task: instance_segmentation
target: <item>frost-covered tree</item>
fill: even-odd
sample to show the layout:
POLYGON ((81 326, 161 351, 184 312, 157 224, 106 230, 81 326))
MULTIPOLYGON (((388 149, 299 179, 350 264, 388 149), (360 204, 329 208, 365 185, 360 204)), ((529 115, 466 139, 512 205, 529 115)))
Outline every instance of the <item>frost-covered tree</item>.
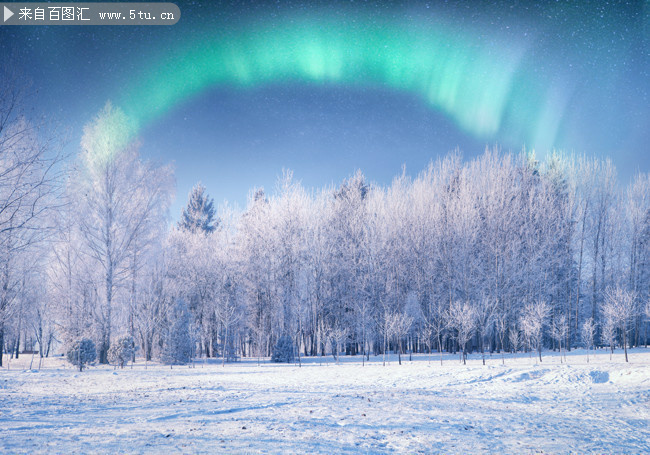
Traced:
MULTIPOLYGON (((171 169, 142 161, 137 154, 137 145, 133 139, 133 126, 121 110, 107 103, 97 116, 85 126, 81 144, 81 150, 70 188, 74 196, 78 224, 82 239, 81 250, 92 260, 93 266, 102 272, 96 284, 98 300, 96 327, 100 363, 107 363, 111 336, 116 317, 116 303, 122 303, 122 310, 130 314, 131 328, 133 311, 128 310, 127 299, 117 302, 118 293, 130 281, 131 286, 135 285, 135 275, 139 266, 138 257, 151 240, 151 230, 158 225, 160 213, 168 207, 172 182, 171 169)), ((134 306, 133 289, 129 300, 134 306)))
POLYGON ((40 243, 51 227, 49 221, 53 209, 60 204, 56 201, 59 185, 57 144, 56 137, 41 124, 30 120, 25 109, 28 101, 24 83, 11 61, 0 67, 0 366, 2 366, 2 352, 6 346, 5 332, 16 318, 17 306, 21 301, 18 288, 23 280, 18 271, 29 271, 19 264, 34 263, 33 254, 40 256, 42 252, 35 253, 34 246, 40 243))
POLYGON ((602 318, 600 338, 602 343, 608 346, 610 351, 610 359, 611 361, 616 343, 617 321, 617 316, 611 313, 615 310, 613 306, 605 304, 602 308, 602 318))
POLYGON ((394 322, 394 326, 393 331, 397 340, 398 354, 398 362, 401 366, 401 357, 403 348, 402 344, 403 338, 407 335, 411 328, 414 320, 414 318, 408 315, 404 314, 398 314, 394 322))
MULTIPOLYGON (((329 254, 327 259, 330 263, 329 272, 330 285, 327 289, 327 304, 324 310, 328 326, 335 328, 347 329, 348 333, 347 351, 356 353, 357 347, 348 342, 360 338, 354 329, 364 327, 354 319, 354 303, 373 295, 382 292, 373 286, 372 276, 367 273, 368 268, 373 266, 365 260, 366 246, 369 241, 366 220, 369 202, 372 196, 372 190, 361 171, 357 171, 354 175, 344 181, 332 192, 329 207, 329 223, 327 234, 330 245, 329 254)), ((370 249, 377 245, 367 245, 370 249)), ((379 237, 384 235, 378 232, 379 237)))
POLYGON ((629 228, 629 285, 630 289, 638 294, 642 298, 647 296, 648 288, 647 283, 644 290, 644 279, 648 279, 647 272, 648 262, 650 258, 647 257, 648 249, 647 243, 650 239, 646 238, 648 229, 650 229, 650 174, 638 173, 635 177, 627 189, 625 202, 626 208, 626 218, 629 228))
POLYGON ((242 285, 240 291, 242 302, 248 313, 246 320, 250 338, 260 345, 254 349, 270 353, 270 349, 281 336, 295 337, 297 349, 313 345, 313 339, 305 342, 305 336, 313 336, 316 323, 312 316, 313 309, 309 303, 319 298, 318 294, 314 295, 312 286, 314 277, 305 265, 308 254, 306 250, 306 216, 309 200, 301 185, 294 181, 291 172, 284 172, 277 182, 277 195, 268 198, 263 191, 252 192, 248 208, 240 218, 236 240, 240 247, 231 249, 242 261, 239 270, 242 285))
POLYGON ((562 363, 563 349, 563 344, 567 338, 568 332, 569 327, 568 326, 567 319, 565 315, 560 315, 553 318, 551 322, 550 331, 551 336, 558 344, 560 352, 560 359, 562 363))
POLYGON ((96 283, 89 258, 80 251, 81 240, 81 234, 77 228, 75 207, 70 200, 66 200, 64 206, 56 212, 53 221, 54 231, 46 255, 46 261, 45 273, 47 288, 47 299, 55 315, 54 320, 59 329, 58 334, 61 341, 65 344, 71 343, 86 333, 90 333, 93 325, 93 310, 95 302, 92 284, 96 283))
POLYGON ((220 287, 223 280, 224 264, 219 261, 219 232, 209 235, 202 232, 194 232, 187 230, 173 229, 168 238, 167 249, 169 264, 167 272, 174 292, 187 302, 192 318, 191 322, 199 343, 199 353, 204 353, 208 357, 214 357, 218 348, 218 330, 215 312, 215 304, 220 295, 220 287))
POLYGON ((518 328, 513 326, 509 328, 508 333, 508 338, 512 352, 516 355, 518 349, 522 342, 521 338, 521 334, 518 328))
POLYGON ((508 336, 508 325, 507 316, 505 312, 500 312, 496 311, 495 314, 495 326, 496 334, 499 340, 499 344, 502 357, 502 364, 505 364, 505 342, 508 336))
POLYGON ((467 344, 472 337, 476 327, 476 312, 474 307, 467 302, 454 301, 451 305, 448 312, 447 319, 449 328, 457 342, 459 347, 461 361, 466 365, 467 344))
POLYGON ((440 355, 440 362, 443 366, 443 349, 445 338, 447 335, 447 312, 443 301, 437 300, 436 302, 429 305, 426 315, 422 317, 425 321, 426 327, 430 328, 432 334, 435 338, 438 351, 440 355))
POLYGON ((135 340, 129 334, 116 339, 111 346, 108 353, 108 358, 109 362, 123 369, 125 364, 132 360, 135 353, 135 340))
POLYGON ((491 333, 494 323, 496 306, 495 302, 485 298, 481 298, 477 303, 475 307, 476 325, 477 335, 481 352, 483 365, 485 365, 485 347, 486 341, 491 333))
MULTIPOLYGON (((650 174, 638 173, 627 189, 623 202, 626 206, 625 217, 625 223, 628 228, 625 236, 628 240, 628 250, 629 269, 628 288, 636 293, 637 300, 643 309, 643 302, 650 302, 650 174)), ((639 344, 643 332, 644 344, 648 344, 648 319, 650 315, 643 316, 643 311, 639 311, 632 322, 634 332, 632 333, 634 344, 639 344)))
POLYGON ((340 362, 340 357, 341 349, 343 345, 349 336, 349 331, 347 328, 339 327, 333 327, 328 332, 329 338, 332 344, 332 352, 338 365, 340 362))
POLYGON ((201 183, 197 183, 192 189, 188 197, 188 201, 186 205, 182 210, 181 218, 177 225, 179 229, 191 231, 193 233, 199 232, 208 233, 214 232, 219 226, 220 220, 216 216, 213 199, 206 193, 206 189, 201 183))
POLYGON ((528 345, 529 349, 537 351, 541 363, 542 359, 542 344, 545 326, 550 313, 550 306, 545 302, 540 300, 533 303, 525 305, 520 319, 520 323, 525 340, 528 345))
POLYGON ((270 204, 263 190, 259 189, 251 192, 247 209, 239 218, 236 241, 238 248, 238 256, 241 261, 242 282, 247 319, 247 323, 252 341, 259 356, 271 355, 273 345, 272 338, 273 262, 274 264, 271 234, 267 220, 270 210, 270 204))
POLYGON ((171 278, 168 274, 168 261, 164 251, 159 251, 157 255, 152 257, 148 265, 141 275, 135 317, 135 326, 138 340, 144 356, 146 366, 148 361, 153 358, 153 349, 162 336, 161 332, 172 298, 170 288, 174 286, 170 283, 171 278))
POLYGON ((192 358, 192 339, 190 333, 190 312, 184 300, 179 298, 171 309, 168 315, 168 325, 161 354, 161 361, 166 364, 171 365, 181 365, 189 363, 192 358))
POLYGON ((594 345, 594 340, 596 329, 594 322, 592 318, 587 318, 584 322, 582 326, 581 334, 582 340, 587 350, 587 362, 589 362, 589 354, 590 350, 594 345))
POLYGON ((233 336, 232 332, 235 324, 241 319, 241 307, 237 287, 232 277, 226 276, 221 286, 215 307, 215 312, 216 318, 223 328, 222 355, 222 366, 225 366, 225 362, 232 359, 234 357, 232 341, 233 336))
POLYGON ((590 179, 589 185, 592 192, 592 203, 588 218, 590 238, 588 244, 588 250, 590 254, 592 267, 590 280, 591 296, 591 317, 597 322, 600 313, 599 308, 602 304, 606 288, 614 283, 608 283, 607 269, 612 258, 608 251, 613 245, 615 239, 611 230, 612 215, 616 213, 615 207, 616 199, 616 171, 610 159, 604 161, 594 160, 589 168, 585 169, 590 179))
POLYGON ((635 292, 619 287, 608 288, 605 293, 605 302, 603 309, 604 326, 608 328, 608 334, 611 338, 616 329, 621 333, 621 339, 624 350, 626 363, 628 360, 627 348, 628 340, 628 333, 630 329, 630 324, 635 316, 637 310, 635 299, 635 292))
POLYGON ((381 314, 381 318, 379 322, 379 329, 383 338, 383 346, 382 350, 383 356, 382 362, 385 367, 386 362, 386 355, 388 354, 389 344, 395 335, 400 316, 397 312, 391 312, 386 306, 381 314))

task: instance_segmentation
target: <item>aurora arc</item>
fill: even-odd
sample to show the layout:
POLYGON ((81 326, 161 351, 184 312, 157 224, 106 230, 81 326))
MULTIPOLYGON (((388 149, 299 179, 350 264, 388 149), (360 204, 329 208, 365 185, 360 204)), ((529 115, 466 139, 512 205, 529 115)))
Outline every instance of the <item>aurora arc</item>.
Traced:
POLYGON ((250 28, 229 27, 211 33, 214 37, 197 39, 180 45, 171 56, 157 58, 117 102, 139 129, 145 126, 186 100, 217 86, 256 87, 268 84, 294 82, 359 86, 378 86, 414 94, 453 120, 458 127, 480 139, 508 139, 520 145, 535 143, 544 138, 546 146, 551 147, 555 139, 558 122, 548 122, 549 112, 561 115, 561 99, 556 110, 544 94, 558 91, 529 77, 522 66, 526 43, 504 43, 497 40, 482 41, 444 25, 353 19, 344 21, 320 18, 288 19, 284 23, 250 28))

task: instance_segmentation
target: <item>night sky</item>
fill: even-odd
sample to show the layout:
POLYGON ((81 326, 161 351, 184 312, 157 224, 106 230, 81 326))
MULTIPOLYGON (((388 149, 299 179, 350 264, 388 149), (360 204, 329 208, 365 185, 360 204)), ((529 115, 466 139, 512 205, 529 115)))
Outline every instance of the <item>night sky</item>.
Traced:
POLYGON ((123 109, 137 125, 143 155, 162 163, 175 162, 178 194, 171 215, 177 219, 190 187, 200 179, 217 202, 228 200, 243 207, 249 190, 258 185, 270 191, 283 168, 292 168, 297 179, 310 188, 335 184, 360 168, 371 181, 387 185, 405 164, 407 173, 416 174, 431 160, 458 147, 468 159, 495 145, 512 152, 534 148, 540 158, 553 149, 612 158, 625 184, 636 171, 650 171, 650 104, 648 99, 650 59, 650 2, 417 2, 176 2, 183 15, 176 26, 114 26, 0 27, 0 58, 17 63, 37 94, 34 98, 35 109, 70 129, 69 153, 77 152, 83 126, 109 100, 123 109))

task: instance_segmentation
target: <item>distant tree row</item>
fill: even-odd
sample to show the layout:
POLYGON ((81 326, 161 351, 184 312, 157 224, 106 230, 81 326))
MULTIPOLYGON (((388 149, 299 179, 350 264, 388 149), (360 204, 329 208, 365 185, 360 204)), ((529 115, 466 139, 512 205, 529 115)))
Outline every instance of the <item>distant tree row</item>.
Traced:
MULTIPOLYGON (((402 174, 387 188, 369 185, 360 171, 336 188, 309 194, 285 172, 272 196, 253 190, 246 210, 239 214, 228 213, 214 232, 187 229, 182 223, 170 233, 166 244, 170 286, 189 303, 193 315, 198 355, 229 357, 233 351, 245 356, 271 356, 278 341, 291 338, 297 355, 318 355, 326 352, 368 355, 392 351, 429 352, 433 350, 459 352, 463 360, 468 350, 513 352, 524 348, 541 354, 543 346, 561 351, 578 346, 628 347, 648 343, 650 267, 650 181, 647 174, 639 174, 624 191, 617 186, 612 162, 590 158, 570 159, 554 153, 542 164, 532 154, 510 155, 490 151, 465 164, 456 153, 433 163, 414 179, 402 174)), ((189 199, 204 191, 198 186, 189 199)))
POLYGON ((334 188, 308 192, 286 171, 272 194, 253 189, 243 212, 224 207, 218 214, 203 185, 195 186, 176 226, 168 228, 168 211, 173 191, 173 170, 141 159, 127 117, 109 103, 85 128, 78 157, 57 174, 49 150, 5 93, 0 102, 0 204, 0 347, 12 357, 29 348, 47 356, 52 346, 63 346, 80 369, 91 341, 99 362, 122 365, 135 358, 134 341, 144 359, 158 358, 170 364, 184 363, 195 357, 219 357, 225 362, 245 355, 299 361, 303 355, 377 355, 389 352, 456 352, 463 361, 467 352, 511 352, 523 349, 541 354, 543 348, 564 350, 579 346, 629 347, 647 343, 650 312, 650 178, 639 173, 625 189, 618 186, 614 167, 609 160, 553 154, 540 163, 531 152, 514 155, 491 151, 466 162, 456 152, 434 162, 414 178, 402 173, 388 186, 372 185, 359 171, 334 188))

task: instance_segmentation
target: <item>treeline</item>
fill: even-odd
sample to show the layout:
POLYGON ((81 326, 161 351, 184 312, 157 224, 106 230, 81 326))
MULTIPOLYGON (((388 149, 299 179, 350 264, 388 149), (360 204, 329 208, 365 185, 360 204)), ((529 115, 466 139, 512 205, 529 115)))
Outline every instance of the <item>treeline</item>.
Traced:
MULTIPOLYGON (((514 156, 489 152, 465 164, 456 153, 434 163, 414 179, 401 175, 387 188, 369 185, 359 172, 337 187, 309 195, 287 172, 279 181, 275 194, 268 196, 261 190, 253 192, 244 213, 230 216, 210 234, 183 221, 169 236, 167 261, 174 291, 189 303, 197 324, 198 354, 219 355, 224 344, 242 355, 270 355, 277 340, 284 335, 292 336, 296 349, 308 356, 331 351, 370 355, 392 350, 427 351, 506 350, 603 346, 638 345, 647 341, 650 219, 650 182, 647 175, 639 175, 625 191, 619 190, 611 161, 585 158, 572 160, 556 155, 539 164, 530 153, 514 156)), ((187 207, 206 207, 206 197, 197 186, 187 207)))
MULTIPOLYGON (((246 208, 240 212, 225 207, 218 215, 203 186, 194 187, 179 223, 169 229, 167 214, 173 191, 172 169, 141 160, 126 116, 109 104, 85 129, 79 156, 51 185, 46 159, 28 173, 35 190, 0 180, 1 199, 10 208, 18 187, 24 189, 24 201, 11 219, 8 210, 0 211, 1 258, 0 343, 4 352, 15 355, 29 348, 45 355, 54 347, 67 346, 86 338, 95 342, 99 362, 107 362, 111 344, 120 337, 131 335, 146 358, 179 359, 172 351, 179 345, 191 356, 223 357, 224 361, 243 356, 270 356, 277 344, 292 346, 295 355, 349 354, 367 356, 391 351, 432 352, 502 351, 564 349, 580 346, 634 346, 647 343, 650 312, 650 178, 639 173, 625 189, 618 186, 615 168, 609 160, 553 154, 540 163, 531 152, 514 155, 491 151, 466 162, 456 152, 432 163, 415 178, 402 173, 387 187, 371 185, 360 171, 333 188, 308 192, 285 171, 272 195, 260 189, 252 191, 246 208)), ((40 150, 28 134, 18 143, 6 142, 7 129, 0 129, 1 175, 7 175, 8 156, 40 150)))

